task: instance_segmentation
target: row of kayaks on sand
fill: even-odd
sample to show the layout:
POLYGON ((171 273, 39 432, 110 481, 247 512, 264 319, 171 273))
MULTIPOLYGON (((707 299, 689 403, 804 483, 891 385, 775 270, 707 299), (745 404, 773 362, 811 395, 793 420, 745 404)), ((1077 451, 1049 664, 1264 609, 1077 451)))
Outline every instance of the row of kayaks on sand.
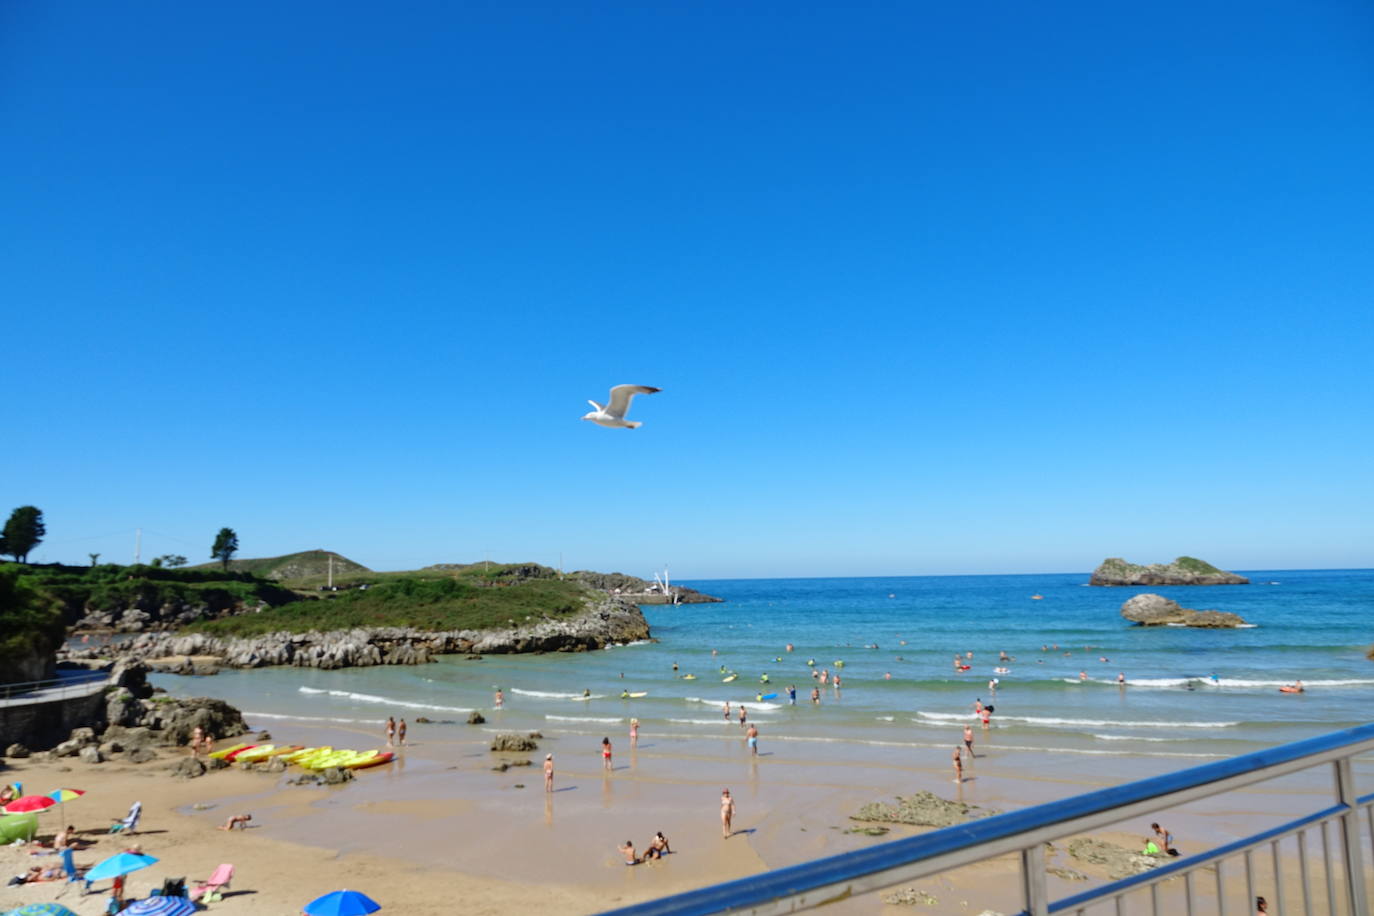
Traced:
POLYGON ((295 764, 307 769, 318 770, 334 767, 348 769, 363 769, 387 763, 394 759, 394 753, 376 750, 360 751, 333 748, 329 746, 319 747, 260 745, 244 743, 212 752, 209 756, 232 762, 258 762, 278 757, 288 764, 295 764))

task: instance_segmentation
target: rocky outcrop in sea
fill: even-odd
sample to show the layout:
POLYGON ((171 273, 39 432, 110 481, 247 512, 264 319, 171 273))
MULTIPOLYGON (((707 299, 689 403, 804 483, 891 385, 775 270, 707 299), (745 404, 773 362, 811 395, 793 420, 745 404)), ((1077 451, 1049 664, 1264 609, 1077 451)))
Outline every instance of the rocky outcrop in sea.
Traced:
POLYGON ((1146 566, 1130 563, 1120 558, 1108 558, 1093 572, 1089 584, 1095 586, 1153 586, 1176 585, 1236 585, 1249 584, 1249 579, 1217 568, 1203 561, 1189 557, 1180 557, 1168 564, 1151 564, 1146 566))
POLYGON ((1213 610, 1195 610, 1181 607, 1177 602, 1160 595, 1147 593, 1138 595, 1125 602, 1120 609, 1121 616, 1130 622, 1145 626, 1179 625, 1202 628, 1235 628, 1247 624, 1238 614, 1213 610))
MULTIPOLYGON (((197 633, 180 635, 161 633, 142 634, 119 646, 122 660, 152 660, 154 669, 183 674, 207 673, 205 658, 213 658, 218 666, 237 668, 288 666, 333 669, 364 666, 425 664, 442 654, 496 654, 587 651, 651 638, 648 624, 638 606, 629 599, 605 596, 591 603, 586 611, 576 617, 496 630, 430 631, 407 627, 382 627, 306 633, 281 632, 251 637, 218 637, 197 633)), ((109 649, 70 649, 68 658, 98 658, 109 649)))

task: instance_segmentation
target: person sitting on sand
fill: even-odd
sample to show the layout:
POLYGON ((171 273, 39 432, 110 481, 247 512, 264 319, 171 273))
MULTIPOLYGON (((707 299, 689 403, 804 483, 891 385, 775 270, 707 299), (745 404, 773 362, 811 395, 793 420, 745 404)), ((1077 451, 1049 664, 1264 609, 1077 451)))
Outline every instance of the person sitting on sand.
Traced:
POLYGON ((660 858, 665 854, 671 853, 668 842, 663 834, 660 830, 655 835, 651 841, 644 857, 647 858, 652 854, 655 858, 660 858))
POLYGON ((622 846, 617 847, 619 852, 625 857, 624 865, 634 865, 639 864, 642 860, 636 855, 635 848, 631 840, 627 839, 622 846))
POLYGON ((18 796, 18 794, 13 785, 5 785, 0 790, 0 805, 7 804, 18 796))
POLYGON ((236 827, 240 829, 246 829, 247 824, 252 818, 251 814, 244 813, 232 816, 228 818, 224 824, 219 826, 218 829, 229 831, 236 827))
POLYGON ((189 742, 189 747, 193 756, 197 756, 201 753, 204 734, 204 729, 200 726, 196 726, 193 730, 189 742))

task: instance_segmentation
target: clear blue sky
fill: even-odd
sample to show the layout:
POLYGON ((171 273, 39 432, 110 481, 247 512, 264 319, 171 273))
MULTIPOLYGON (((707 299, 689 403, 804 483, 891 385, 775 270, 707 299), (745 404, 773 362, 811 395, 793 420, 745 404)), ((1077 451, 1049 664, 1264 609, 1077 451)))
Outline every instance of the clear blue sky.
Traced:
POLYGON ((16 0, 0 5, 0 301, 4 302, 0 510, 38 504, 50 529, 36 560, 130 560, 138 526, 145 557, 173 551, 203 562, 219 526, 236 528, 245 557, 325 546, 381 570, 490 557, 646 574, 668 562, 680 578, 1088 570, 1107 554, 1151 562, 1190 552, 1231 568, 1374 566, 1374 15, 1366 2, 1068 4, 510 3, 59 3, 16 0), (578 419, 613 383, 662 386, 633 405, 639 431, 605 430, 578 419))

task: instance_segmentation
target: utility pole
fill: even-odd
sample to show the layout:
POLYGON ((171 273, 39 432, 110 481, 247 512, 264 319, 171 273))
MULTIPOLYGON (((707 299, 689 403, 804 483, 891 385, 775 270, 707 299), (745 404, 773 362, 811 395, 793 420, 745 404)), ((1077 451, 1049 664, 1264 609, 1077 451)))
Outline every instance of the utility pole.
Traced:
POLYGON ((136 542, 134 563, 137 565, 141 562, 141 527, 136 530, 136 542))

